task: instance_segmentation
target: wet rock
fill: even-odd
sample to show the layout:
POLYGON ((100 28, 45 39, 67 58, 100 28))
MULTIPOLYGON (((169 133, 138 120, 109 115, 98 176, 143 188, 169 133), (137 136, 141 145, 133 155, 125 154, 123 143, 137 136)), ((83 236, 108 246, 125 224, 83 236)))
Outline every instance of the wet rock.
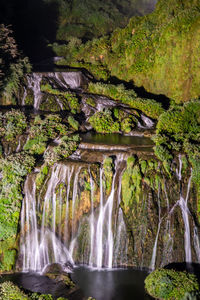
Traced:
POLYGON ((43 272, 43 276, 44 275, 51 279, 56 281, 57 282, 63 282, 68 286, 71 288, 76 286, 75 285, 71 279, 68 273, 70 272, 71 273, 73 268, 72 264, 69 262, 65 263, 67 264, 62 265, 58 263, 54 263, 46 266, 43 272))

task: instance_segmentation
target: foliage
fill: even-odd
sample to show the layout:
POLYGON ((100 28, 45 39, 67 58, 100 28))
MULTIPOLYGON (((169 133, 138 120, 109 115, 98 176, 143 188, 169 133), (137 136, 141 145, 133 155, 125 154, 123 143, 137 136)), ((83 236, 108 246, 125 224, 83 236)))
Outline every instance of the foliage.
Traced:
POLYGON ((103 164, 104 180, 106 191, 107 195, 109 195, 111 191, 112 186, 113 170, 113 161, 111 157, 108 157, 104 159, 103 164))
POLYGON ((122 177, 122 200, 124 204, 124 208, 126 212, 130 209, 133 203, 134 202, 139 203, 140 196, 141 190, 141 184, 142 176, 139 165, 135 162, 135 157, 129 157, 127 160, 127 167, 122 177))
POLYGON ((18 50, 16 42, 13 37, 13 33, 10 27, 3 25, 5 24, 0 24, 0 93, 2 97, 2 102, 5 104, 15 103, 15 98, 17 94, 20 84, 25 72, 29 72, 31 68, 27 57, 23 58, 18 50))
POLYGON ((198 98, 200 94, 199 73, 200 66, 198 49, 200 45, 199 30, 200 25, 199 2, 195 0, 188 2, 187 0, 179 1, 171 1, 160 0, 154 12, 148 16, 142 17, 133 17, 125 28, 121 29, 117 29, 109 36, 94 40, 82 45, 75 51, 68 51, 63 54, 68 65, 85 67, 99 79, 105 79, 105 75, 116 77, 127 82, 134 82, 135 85, 142 86, 148 91, 155 94, 163 94, 173 99, 178 103, 198 98))
POLYGON ((53 148, 49 147, 44 154, 44 158, 45 162, 49 165, 51 165, 62 159, 69 157, 77 148, 80 140, 79 137, 79 135, 75 135, 73 136, 64 136, 60 139, 59 144, 58 146, 54 147, 53 148))
POLYGON ((79 125, 78 121, 77 121, 71 116, 68 117, 68 122, 71 127, 75 130, 77 131, 79 127, 79 125))
POLYGON ((87 98, 86 100, 86 104, 87 104, 93 107, 96 107, 96 103, 94 99, 92 98, 87 98))
POLYGON ((18 287, 11 282, 7 281, 8 282, 1 283, 0 286, 0 299, 3 300, 27 300, 28 298, 25 293, 21 291, 18 287))
POLYGON ((149 275, 147 277, 145 280, 145 287, 148 293, 153 297, 160 299, 183 299, 186 293, 198 292, 199 294, 199 288, 198 281, 195 275, 184 272, 178 272, 173 270, 161 269, 157 269, 149 275))
POLYGON ((90 82, 88 88, 89 92, 103 95, 109 97, 113 99, 121 102, 128 105, 133 108, 140 110, 146 114, 148 116, 152 118, 157 119, 164 111, 160 103, 159 103, 154 100, 146 99, 142 99, 138 97, 134 90, 126 90, 123 84, 117 85, 106 84, 100 83, 94 83, 90 82))
POLYGON ((42 92, 46 92, 50 94, 58 96, 62 96, 67 102, 72 113, 75 113, 80 111, 80 107, 78 99, 74 93, 67 91, 67 92, 52 88, 52 86, 48 83, 41 85, 41 90, 42 92))
POLYGON ((200 166, 200 121, 199 117, 200 109, 200 101, 197 100, 186 103, 183 105, 177 105, 173 106, 166 112, 165 112, 159 117, 156 129, 156 135, 152 138, 156 144, 155 148, 154 148, 156 156, 167 165, 173 158, 172 151, 184 151, 187 155, 190 162, 193 168, 193 181, 198 184, 200 183, 200 178, 199 174, 200 166))
POLYGON ((111 114, 111 111, 107 110, 104 111, 96 112, 94 115, 89 118, 89 122, 96 131, 100 133, 108 133, 119 132, 120 128, 119 123, 114 121, 111 114))
POLYGON ((35 162, 34 158, 26 153, 19 153, 13 154, 5 158, 1 158, 0 163, 0 167, 2 174, 2 178, 0 184, 1 188, 0 197, 0 212, 1 210, 0 219, 0 232, 1 240, 12 237, 14 235, 16 235, 18 225, 18 221, 20 212, 22 196, 22 192, 21 185, 25 176, 30 172, 35 162))
POLYGON ((93 0, 91 3, 86 0, 81 1, 73 0, 69 2, 65 1, 56 1, 59 9, 59 14, 57 36, 57 40, 65 40, 69 42, 69 49, 74 48, 74 44, 79 44, 80 38, 84 39, 90 39, 94 37, 98 37, 106 34, 113 31, 118 26, 122 27, 126 25, 129 17, 135 14, 139 14, 140 15, 148 12, 152 9, 151 5, 151 1, 147 0, 143 0, 123 1, 116 0, 115 2, 108 0, 106 3, 98 0, 93 0))
POLYGON ((15 139, 17 135, 19 135, 23 133, 27 126, 26 119, 24 113, 18 110, 11 109, 11 111, 8 111, 4 114, 0 113, 0 136, 5 138, 7 141, 11 141, 15 139))
MULTIPOLYGON (((0 300, 53 300, 53 297, 50 295, 41 294, 37 293, 26 293, 16 285, 9 281, 6 281, 0 284, 0 300)), ((57 298, 60 299, 65 299, 63 298, 57 298)))
POLYGON ((29 134, 30 137, 24 146, 24 150, 28 151, 32 154, 43 154, 46 149, 48 141, 54 139, 60 135, 62 136, 67 134, 68 130, 68 129, 65 125, 61 123, 62 119, 59 115, 48 114, 43 120, 40 116, 36 116, 32 125, 30 129, 29 134))

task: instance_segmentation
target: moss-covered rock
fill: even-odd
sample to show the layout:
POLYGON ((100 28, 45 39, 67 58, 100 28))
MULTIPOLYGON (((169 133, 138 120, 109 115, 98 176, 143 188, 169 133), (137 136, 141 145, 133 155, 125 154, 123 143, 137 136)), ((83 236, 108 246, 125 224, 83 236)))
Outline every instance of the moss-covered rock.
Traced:
POLYGON ((155 12, 145 17, 133 17, 126 28, 122 29, 117 29, 112 33, 111 37, 99 39, 81 46, 78 51, 70 56, 69 50, 66 56, 67 62, 77 67, 80 63, 92 72, 94 65, 96 72, 99 68, 99 73, 97 77, 105 79, 104 74, 108 76, 115 76, 123 80, 132 81, 138 86, 144 86, 145 89, 156 94, 164 94, 171 98, 175 99, 177 103, 187 101, 190 99, 198 98, 200 94, 198 50, 200 41, 199 32, 200 24, 199 1, 195 0, 189 2, 186 0, 182 1, 178 0, 172 1, 159 0, 155 12), (105 71, 101 75, 101 69, 105 71))
POLYGON ((180 272, 172 270, 162 269, 158 269, 151 273, 145 280, 145 287, 148 293, 153 297, 157 299, 189 299, 188 296, 193 294, 197 300, 200 295, 199 292, 199 288, 198 281, 195 275, 184 272, 180 272))

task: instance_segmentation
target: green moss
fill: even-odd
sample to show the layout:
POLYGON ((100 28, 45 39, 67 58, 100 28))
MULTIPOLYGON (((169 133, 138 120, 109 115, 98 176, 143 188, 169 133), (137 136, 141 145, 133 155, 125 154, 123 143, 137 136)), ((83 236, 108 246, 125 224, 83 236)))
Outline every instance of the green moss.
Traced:
POLYGON ((192 99, 197 99, 200 94, 199 75, 200 65, 198 51, 200 44, 200 25, 199 2, 195 0, 189 2, 185 0, 181 2, 179 0, 171 1, 160 0, 155 11, 151 14, 142 18, 140 17, 135 17, 131 19, 127 27, 123 29, 116 29, 110 36, 89 42, 81 46, 74 52, 68 51, 65 55, 68 64, 76 65, 80 64, 91 72, 96 76, 95 70, 104 70, 102 73, 99 71, 97 75, 105 80, 106 73, 111 76, 114 76, 122 80, 133 83, 138 86, 143 86, 146 90, 155 94, 164 94, 180 103, 192 99))
MULTIPOLYGON (((48 295, 36 293, 30 293, 32 292, 26 293, 21 289, 10 281, 7 281, 0 284, 0 300, 53 300, 53 298, 50 294, 48 295)), ((64 298, 57 298, 60 299, 66 299, 64 298)))
MULTIPOLYGON (((60 100, 64 107, 64 109, 68 109, 68 107, 69 106, 70 109, 72 113, 80 112, 80 106, 79 101, 75 94, 71 93, 73 92, 67 92, 52 88, 52 86, 48 83, 44 83, 46 84, 41 84, 41 91, 58 97, 61 97, 60 100), (64 97, 64 101, 63 99, 64 97), (68 105, 67 107, 67 103, 68 105)), ((52 102, 50 107, 52 107, 51 110, 54 108, 55 101, 52 102)), ((48 101, 47 104, 45 105, 46 106, 48 111, 48 101)), ((43 105, 43 110, 44 108, 44 106, 43 105)), ((49 99, 51 99, 50 97, 49 99)))
POLYGON ((122 179, 122 198, 124 205, 124 206, 126 212, 131 209, 132 206, 133 208, 133 204, 136 203, 138 204, 140 200, 141 188, 141 184, 142 176, 141 174, 139 165, 137 164, 134 165, 135 159, 134 157, 130 157, 127 161, 127 168, 123 174, 122 179))
POLYGON ((80 141, 80 139, 79 135, 75 135, 71 136, 63 136, 60 140, 59 145, 52 148, 50 148, 46 151, 44 155, 44 159, 47 165, 52 165, 58 161, 64 159, 68 158, 77 148, 80 141))
POLYGON ((1 283, 0 286, 0 299, 3 300, 27 300, 28 298, 26 294, 20 290, 17 286, 12 283, 8 281, 7 282, 1 283))
POLYGON ((40 168, 40 172, 37 174, 36 181, 36 186, 39 191, 41 187, 44 182, 45 179, 48 174, 49 170, 49 167, 45 164, 40 168))
POLYGON ((198 281, 195 275, 184 272, 179 272, 172 270, 162 269, 158 269, 153 272, 149 275, 147 277, 145 280, 145 287, 148 293, 153 297, 160 299, 183 299, 186 293, 190 293, 194 292, 194 293, 199 295, 199 288, 198 281))
POLYGON ((112 117, 111 111, 107 110, 104 111, 96 112, 93 116, 89 118, 89 122, 96 131, 100 133, 108 133, 119 132, 119 123, 114 121, 112 117))
POLYGON ((75 130, 78 131, 79 127, 79 125, 78 121, 77 121, 71 116, 68 117, 68 122, 71 127, 75 130))
POLYGON ((87 98, 86 100, 86 104, 91 105, 89 106, 95 107, 96 105, 96 103, 94 99, 92 98, 87 98))
POLYGON ((145 172, 147 168, 147 162, 144 160, 140 160, 139 163, 140 161, 140 165, 142 173, 145 174, 145 172))
POLYGON ((155 100, 146 99, 142 99, 138 97, 136 93, 132 90, 126 90, 123 84, 117 85, 106 84, 100 83, 94 83, 90 82, 88 86, 88 88, 89 92, 104 95, 113 99, 121 102, 128 105, 132 108, 134 108, 140 110, 146 114, 146 115, 155 119, 157 119, 164 111, 164 110, 159 102, 158 104, 155 100))
POLYGON ((111 191, 112 186, 113 170, 113 161, 111 157, 107 157, 106 159, 105 157, 103 164, 103 168, 105 179, 105 186, 107 195, 109 195, 111 191))
POLYGON ((18 135, 22 134, 25 130, 27 126, 26 118, 24 114, 24 113, 19 110, 17 110, 11 109, 11 110, 6 112, 5 114, 1 113, 0 116, 0 136, 5 138, 6 141, 13 141, 16 137, 18 135))

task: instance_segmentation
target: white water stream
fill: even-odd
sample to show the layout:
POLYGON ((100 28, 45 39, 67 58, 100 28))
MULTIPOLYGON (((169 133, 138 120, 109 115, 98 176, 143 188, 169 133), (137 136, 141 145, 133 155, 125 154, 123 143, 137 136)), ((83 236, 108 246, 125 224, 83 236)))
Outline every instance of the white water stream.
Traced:
MULTIPOLYGON (((64 164, 60 163, 53 166, 50 175, 46 180, 45 185, 37 197, 36 188, 36 173, 28 175, 24 188, 25 194, 22 208, 21 219, 21 249, 20 255, 23 259, 22 266, 23 271, 32 270, 41 272, 48 265, 55 262, 65 265, 68 261, 73 264, 76 259, 79 247, 82 224, 77 223, 77 215, 79 212, 79 193, 80 175, 83 167, 79 164, 64 164)), ((112 268, 114 260, 119 261, 114 255, 119 255, 114 250, 114 234, 117 241, 121 240, 120 234, 124 234, 125 225, 120 211, 120 217, 114 212, 114 205, 115 193, 119 201, 121 190, 121 179, 120 175, 121 169, 121 155, 116 160, 110 195, 106 199, 104 187, 103 167, 100 168, 100 203, 98 207, 94 207, 94 192, 95 188, 90 166, 88 166, 88 171, 91 189, 90 196, 90 212, 88 218, 89 232, 85 233, 89 235, 89 254, 82 253, 82 260, 90 266, 95 267, 99 269, 103 267, 112 268), (117 233, 113 231, 113 227, 116 222, 115 218, 121 223, 116 226, 121 229, 117 233)))

